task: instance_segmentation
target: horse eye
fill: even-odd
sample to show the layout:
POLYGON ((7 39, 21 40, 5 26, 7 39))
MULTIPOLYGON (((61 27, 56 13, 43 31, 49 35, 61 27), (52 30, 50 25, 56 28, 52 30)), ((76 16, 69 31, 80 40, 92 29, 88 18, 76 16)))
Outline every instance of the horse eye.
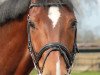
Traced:
POLYGON ((75 19, 71 24, 72 29, 73 28, 76 28, 77 22, 75 19))
POLYGON ((33 28, 35 28, 35 26, 34 22, 30 22, 30 26, 33 28))

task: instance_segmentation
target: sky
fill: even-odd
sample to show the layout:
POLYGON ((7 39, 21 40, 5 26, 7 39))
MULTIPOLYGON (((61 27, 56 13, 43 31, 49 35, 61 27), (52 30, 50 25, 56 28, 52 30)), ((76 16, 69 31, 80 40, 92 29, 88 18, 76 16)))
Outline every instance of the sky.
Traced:
POLYGON ((93 35, 97 37, 95 38, 100 38, 100 0, 72 0, 75 7, 77 11, 75 13, 78 20, 78 33, 83 36, 86 36, 84 35, 88 32, 92 32, 93 35))

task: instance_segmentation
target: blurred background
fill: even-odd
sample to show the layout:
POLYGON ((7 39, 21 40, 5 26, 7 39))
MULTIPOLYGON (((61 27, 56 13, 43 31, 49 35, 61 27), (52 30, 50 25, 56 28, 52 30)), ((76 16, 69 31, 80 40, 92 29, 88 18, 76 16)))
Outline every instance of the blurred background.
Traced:
POLYGON ((76 11, 75 12, 78 22, 78 43, 95 43, 100 44, 100 0, 72 0, 74 5, 76 9, 75 8, 76 11))
POLYGON ((76 57, 73 67, 73 72, 75 72, 71 75, 81 75, 79 74, 84 75, 100 75, 100 71, 99 73, 100 69, 100 0, 72 0, 73 3, 75 8, 75 12, 78 22, 78 38, 77 36, 78 45, 80 52, 80 53, 76 55, 76 57), (79 73, 76 73, 77 72, 79 73))

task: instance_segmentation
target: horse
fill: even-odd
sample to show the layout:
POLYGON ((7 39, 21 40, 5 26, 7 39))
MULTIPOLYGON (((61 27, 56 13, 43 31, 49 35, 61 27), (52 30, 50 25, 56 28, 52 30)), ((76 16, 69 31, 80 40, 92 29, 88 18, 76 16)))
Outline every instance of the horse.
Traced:
POLYGON ((73 63, 75 56, 78 51, 77 46, 77 42, 76 38, 77 34, 77 21, 74 12, 74 8, 72 2, 69 0, 24 0, 7 0, 1 4, 0 7, 0 75, 28 75, 34 67, 35 68, 36 68, 38 72, 39 75, 66 75, 70 74, 71 70, 71 67, 73 63), (29 48, 29 52, 28 50, 29 48))

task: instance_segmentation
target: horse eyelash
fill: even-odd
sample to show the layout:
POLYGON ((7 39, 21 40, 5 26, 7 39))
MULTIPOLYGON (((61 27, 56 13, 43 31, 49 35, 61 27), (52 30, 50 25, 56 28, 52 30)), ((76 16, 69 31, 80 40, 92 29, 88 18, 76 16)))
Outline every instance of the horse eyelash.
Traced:
POLYGON ((72 28, 76 28, 77 24, 77 20, 74 20, 71 24, 72 28))
POLYGON ((32 22, 30 22, 30 26, 35 29, 35 24, 32 22))

